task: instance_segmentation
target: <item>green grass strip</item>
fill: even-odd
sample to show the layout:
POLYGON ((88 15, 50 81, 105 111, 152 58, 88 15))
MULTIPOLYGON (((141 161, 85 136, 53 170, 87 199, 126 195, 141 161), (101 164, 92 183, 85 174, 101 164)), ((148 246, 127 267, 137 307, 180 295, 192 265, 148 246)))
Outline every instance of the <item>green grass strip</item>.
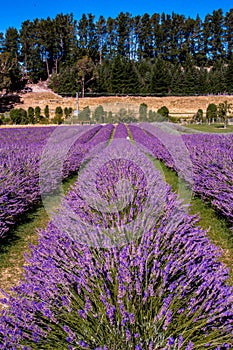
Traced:
POLYGON ((209 124, 195 124, 185 125, 186 128, 190 129, 190 131, 193 129, 201 132, 210 133, 232 133, 233 131, 233 125, 227 125, 226 129, 225 127, 224 129, 223 124, 217 123, 216 123, 208 125, 209 124))

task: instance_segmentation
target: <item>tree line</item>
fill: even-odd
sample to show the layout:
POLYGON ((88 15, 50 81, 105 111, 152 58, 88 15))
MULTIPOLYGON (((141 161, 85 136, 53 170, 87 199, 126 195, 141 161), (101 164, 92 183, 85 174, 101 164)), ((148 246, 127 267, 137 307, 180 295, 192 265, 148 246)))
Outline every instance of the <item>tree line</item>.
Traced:
MULTIPOLYGON (((22 108, 12 108, 8 114, 0 114, 0 125, 17 125, 40 124, 96 124, 116 123, 161 122, 168 121, 176 123, 184 122, 181 117, 174 117, 170 115, 169 109, 165 106, 160 107, 157 111, 149 110, 146 103, 141 103, 138 110, 125 108, 120 108, 117 112, 105 111, 102 105, 97 106, 94 110, 91 110, 88 105, 76 114, 71 107, 65 107, 64 109, 60 106, 56 106, 55 113, 51 113, 48 105, 46 105, 43 112, 39 106, 34 107, 30 107, 26 110, 22 108)), ((225 101, 218 104, 211 103, 208 105, 204 115, 203 109, 199 109, 188 122, 201 124, 205 123, 209 124, 218 122, 219 123, 223 122, 225 128, 227 127, 229 116, 232 110, 232 104, 225 101)))
POLYGON ((129 123, 141 121, 155 122, 169 121, 169 111, 167 107, 163 106, 156 111, 149 110, 146 104, 142 102, 139 107, 138 111, 121 108, 117 112, 105 111, 102 105, 97 106, 94 110, 91 110, 89 106, 84 107, 83 110, 78 111, 78 113, 74 113, 73 109, 69 107, 62 108, 61 106, 57 106, 55 110, 51 113, 48 105, 46 105, 43 111, 39 106, 34 107, 28 107, 27 111, 23 108, 12 108, 9 113, 0 114, 0 125, 8 125, 49 124, 83 124, 88 123, 92 124, 113 123, 129 123))
POLYGON ((59 14, 54 18, 27 20, 23 22, 19 30, 13 27, 9 27, 4 34, 0 32, 0 90, 15 91, 22 88, 26 81, 37 82, 41 80, 49 80, 50 86, 55 92, 73 94, 77 91, 94 93, 173 94, 184 94, 233 93, 233 8, 224 14, 221 8, 208 15, 202 20, 198 15, 194 18, 174 13, 170 14, 158 13, 133 16, 122 12, 115 18, 100 16, 97 20, 93 14, 83 14, 78 22, 72 14, 59 14))

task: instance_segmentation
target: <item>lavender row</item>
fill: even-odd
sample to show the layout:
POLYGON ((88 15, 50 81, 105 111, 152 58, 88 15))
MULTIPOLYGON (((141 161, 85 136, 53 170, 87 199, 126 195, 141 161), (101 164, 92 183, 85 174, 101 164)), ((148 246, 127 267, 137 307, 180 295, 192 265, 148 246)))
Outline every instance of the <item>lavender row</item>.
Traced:
POLYGON ((133 140, 139 144, 137 145, 141 145, 146 152, 148 152, 156 158, 160 160, 163 160, 166 165, 171 168, 175 167, 174 166, 174 161, 168 149, 164 146, 162 142, 152 134, 148 132, 137 126, 131 125, 129 125, 129 128, 132 135, 133 140))
POLYGON ((72 127, 20 129, 1 130, 0 147, 1 151, 0 181, 1 185, 0 194, 0 237, 5 236, 9 230, 23 214, 34 207, 41 199, 41 195, 55 190, 61 181, 77 171, 88 152, 99 143, 109 140, 112 128, 111 126, 105 127, 98 126, 96 127, 72 127), (78 137, 81 136, 80 143, 78 137))
POLYGON ((193 166, 193 171, 194 183, 193 190, 205 200, 207 200, 211 202, 213 206, 233 224, 233 135, 224 135, 197 134, 193 135, 184 135, 183 138, 186 145, 189 151, 193 166))
POLYGON ((128 135, 128 131, 126 125, 122 123, 121 123, 117 125, 115 129, 114 138, 123 138, 127 139, 125 138, 129 137, 128 135))
POLYGON ((42 149, 54 129, 55 128, 38 128, 34 129, 30 128, 25 128, 23 129, 1 129, 0 136, 0 159, 1 157, 0 166, 0 236, 5 235, 14 221, 14 217, 21 215, 25 211, 25 207, 29 209, 31 205, 37 201, 37 194, 32 189, 36 186, 37 176, 36 170, 38 167, 38 160, 42 149))
POLYGON ((142 128, 133 126, 129 126, 135 141, 143 145, 146 151, 149 150, 154 157, 163 161, 170 168, 176 171, 180 177, 184 178, 192 186, 192 190, 199 195, 206 201, 210 201, 215 209, 216 208, 232 225, 233 221, 233 135, 196 134, 190 135, 169 134, 160 128, 143 124, 142 128))
POLYGON ((232 287, 227 285, 228 271, 219 261, 219 251, 208 240, 205 231, 196 226, 197 219, 189 215, 149 160, 142 153, 139 148, 122 139, 115 139, 112 143, 93 158, 87 165, 63 202, 62 208, 49 224, 46 230, 41 231, 38 246, 32 247, 27 262, 24 281, 15 289, 16 297, 6 295, 5 302, 7 306, 0 319, 0 329, 1 349, 91 349, 100 350, 121 349, 138 350, 162 348, 166 350, 219 349, 230 349, 233 341, 233 329, 232 325, 233 313, 232 287))

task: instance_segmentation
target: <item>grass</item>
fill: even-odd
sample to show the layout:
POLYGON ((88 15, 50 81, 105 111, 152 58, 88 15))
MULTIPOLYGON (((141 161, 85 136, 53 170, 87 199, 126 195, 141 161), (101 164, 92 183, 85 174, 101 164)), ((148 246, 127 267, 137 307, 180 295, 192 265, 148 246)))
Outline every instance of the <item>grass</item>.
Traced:
POLYGON ((217 123, 213 123, 215 124, 209 124, 211 125, 205 124, 195 124, 185 125, 185 127, 186 127, 192 130, 192 129, 195 130, 202 132, 213 133, 228 133, 233 132, 233 125, 227 125, 227 128, 224 129, 223 124, 217 123))
POLYGON ((221 260, 230 270, 230 276, 228 281, 232 286, 233 284, 233 233, 227 220, 217 213, 211 205, 210 203, 205 203, 201 198, 194 194, 184 181, 180 181, 176 172, 166 167, 163 162, 157 160, 153 160, 156 167, 162 172, 165 179, 175 193, 176 192, 184 201, 184 203, 190 203, 190 215, 198 214, 200 219, 199 224, 203 229, 208 230, 207 234, 211 241, 222 250, 221 260))
MULTIPOLYGON (((48 223, 50 218, 46 210, 42 204, 32 212, 26 214, 23 221, 17 226, 9 232, 7 237, 1 245, 0 250, 0 274, 1 288, 9 292, 11 287, 19 282, 22 275, 23 267, 25 263, 24 254, 30 252, 29 245, 32 244, 34 245, 37 244, 38 238, 38 229, 45 228, 48 223)), ((68 194, 67 193, 76 180, 78 175, 76 174, 63 182, 63 188, 64 194, 68 194)))
POLYGON ((49 220, 49 218, 44 208, 42 207, 37 208, 35 212, 26 215, 25 221, 9 233, 10 238, 6 239, 1 246, 0 253, 0 273, 1 287, 8 292, 11 286, 18 283, 20 279, 22 272, 22 268, 25 262, 24 257, 25 252, 29 252, 29 244, 36 244, 38 237, 36 229, 45 227, 49 220))

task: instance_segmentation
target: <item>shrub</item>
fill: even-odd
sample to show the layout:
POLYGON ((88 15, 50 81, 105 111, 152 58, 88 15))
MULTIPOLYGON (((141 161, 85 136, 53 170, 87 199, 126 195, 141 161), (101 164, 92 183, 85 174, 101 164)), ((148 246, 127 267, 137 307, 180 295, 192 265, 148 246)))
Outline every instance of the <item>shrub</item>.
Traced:
POLYGON ((162 106, 162 107, 158 109, 157 113, 161 115, 161 116, 166 118, 167 120, 169 116, 169 111, 167 107, 166 106, 162 106))
POLYGON ((23 108, 15 108, 10 110, 10 117, 13 123, 16 124, 28 124, 27 113, 23 108))

